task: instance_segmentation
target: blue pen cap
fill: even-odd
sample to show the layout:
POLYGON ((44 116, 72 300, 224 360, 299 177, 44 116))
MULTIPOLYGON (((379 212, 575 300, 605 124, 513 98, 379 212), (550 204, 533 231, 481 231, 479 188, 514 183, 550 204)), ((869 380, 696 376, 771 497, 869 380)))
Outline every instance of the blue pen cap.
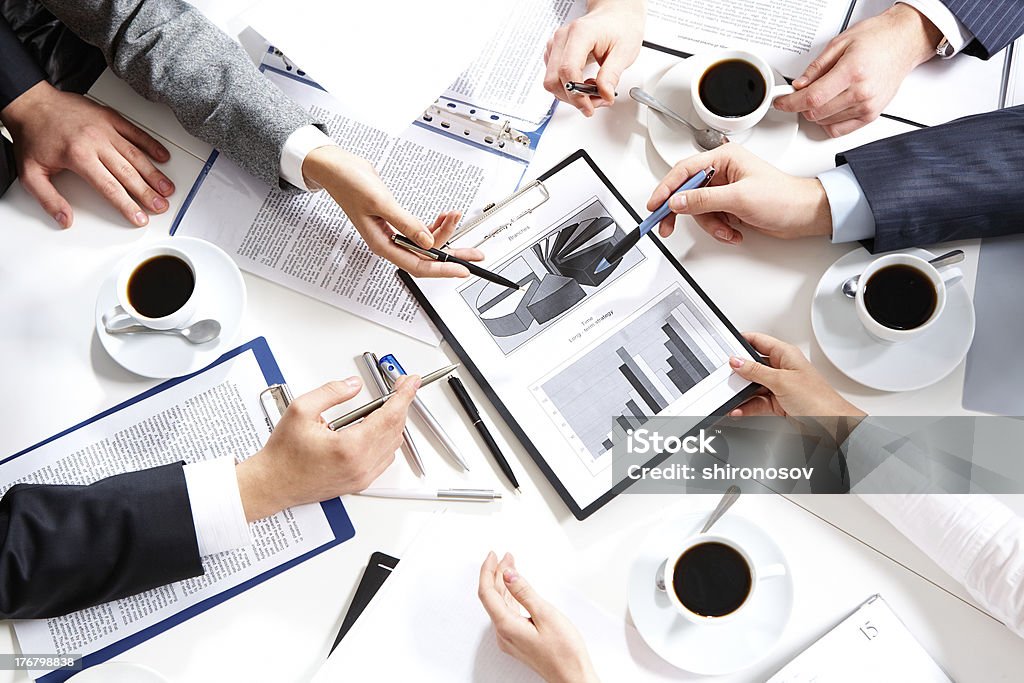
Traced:
POLYGON ((380 358, 378 362, 380 369, 387 375, 393 377, 397 375, 406 375, 406 372, 394 355, 389 354, 380 358))

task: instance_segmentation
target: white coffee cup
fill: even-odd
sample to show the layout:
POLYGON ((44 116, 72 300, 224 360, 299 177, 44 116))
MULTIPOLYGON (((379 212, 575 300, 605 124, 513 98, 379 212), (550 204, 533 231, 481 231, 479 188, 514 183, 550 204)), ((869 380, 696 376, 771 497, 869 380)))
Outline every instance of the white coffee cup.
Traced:
POLYGON ((954 285, 962 279, 963 275, 959 268, 947 267, 940 271, 924 259, 910 254, 888 254, 874 260, 863 271, 858 282, 855 304, 858 317, 869 334, 877 340, 887 343, 901 343, 921 335, 933 326, 943 312, 947 297, 947 287, 954 285), (865 294, 872 276, 883 268, 895 265, 905 265, 914 268, 927 278, 935 288, 936 304, 931 316, 922 324, 911 329, 895 329, 882 324, 873 318, 866 307, 865 294))
POLYGON ((135 324, 139 324, 155 330, 169 330, 183 327, 190 323, 195 316, 197 305, 197 295, 200 283, 200 276, 192 259, 180 248, 164 243, 142 248, 125 259, 116 279, 116 294, 118 305, 104 316, 104 324, 111 330, 135 324), (193 273, 193 289, 184 304, 174 311, 161 317, 150 317, 140 313, 132 303, 129 296, 129 286, 132 276, 144 262, 160 256, 172 256, 184 262, 193 273))
POLYGON ((694 109, 698 117, 709 127, 727 134, 736 133, 750 129, 762 120, 769 111, 773 101, 778 97, 796 92, 794 88, 787 84, 776 84, 774 71, 766 60, 755 54, 740 50, 726 49, 697 54, 690 58, 694 63, 690 90, 694 109), (764 80, 765 86, 765 97, 756 109, 743 116, 733 117, 722 116, 710 111, 701 99, 699 86, 704 76, 710 68, 719 63, 728 60, 741 60, 756 68, 764 80))
POLYGON ((698 534, 689 538, 676 550, 669 555, 664 564, 664 574, 663 579, 665 591, 672 606, 685 618, 695 624, 718 624, 731 620, 749 607, 760 582, 771 577, 784 576, 787 572, 786 566, 780 562, 758 567, 748 553, 738 542, 725 536, 710 534, 698 534), (737 552, 743 559, 750 574, 750 588, 743 602, 734 611, 722 616, 709 616, 696 613, 683 604, 676 592, 673 583, 673 577, 677 563, 691 548, 706 543, 717 543, 725 545, 737 552))

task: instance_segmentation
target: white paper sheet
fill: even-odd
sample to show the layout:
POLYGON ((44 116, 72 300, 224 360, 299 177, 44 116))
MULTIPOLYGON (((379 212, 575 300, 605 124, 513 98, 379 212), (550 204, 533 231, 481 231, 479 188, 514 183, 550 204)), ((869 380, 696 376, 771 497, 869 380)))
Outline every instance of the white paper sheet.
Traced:
POLYGON ((443 4, 410 0, 392 0, 388 2, 338 2, 334 0, 295 0, 287 3, 265 0, 244 15, 252 27, 346 105, 351 116, 364 123, 371 124, 390 135, 398 135, 430 105, 483 50, 497 24, 505 15, 508 3, 471 0, 449 0, 443 4))
MULTIPOLYGON (((187 381, 83 427, 0 466, 0 495, 16 483, 87 484, 115 474, 149 468, 178 461, 193 462, 229 455, 242 460, 259 450, 270 434, 257 397, 267 384, 253 352, 248 351, 187 381)), ((91 653, 155 624, 199 602, 242 583, 330 541, 335 537, 320 505, 306 505, 288 510, 250 526, 254 545, 202 558, 205 574, 57 618, 13 622, 21 650, 28 653, 91 653)))
POLYGON ((792 78, 799 76, 830 40, 840 32, 851 3, 845 0, 782 0, 774 3, 756 0, 648 0, 645 39, 655 44, 693 54, 725 47, 749 50, 762 56, 785 76, 792 78))
POLYGON ((452 681, 500 681, 504 683, 538 683, 542 680, 522 663, 499 651, 492 625, 477 597, 480 567, 490 549, 500 556, 507 550, 516 557, 518 570, 542 596, 570 618, 582 634, 602 681, 658 682, 678 680, 678 673, 648 649, 632 626, 607 614, 560 581, 550 578, 561 565, 531 531, 519 532, 501 527, 496 519, 445 514, 432 521, 403 556, 398 566, 314 679, 314 683, 381 680, 448 683, 452 681))
MULTIPOLYGON (((218 157, 184 213, 176 233, 203 238, 223 248, 243 269, 431 344, 440 343, 437 333, 399 278, 392 263, 373 255, 329 193, 290 195, 252 178, 227 158, 218 157)), ((443 210, 458 210, 468 214, 472 208, 514 192, 526 166, 521 162, 472 146, 442 133, 412 125, 398 138, 349 118, 339 101, 308 83, 267 70, 266 76, 297 102, 309 109, 317 121, 323 122, 342 147, 371 161, 400 204, 429 224, 443 210)))

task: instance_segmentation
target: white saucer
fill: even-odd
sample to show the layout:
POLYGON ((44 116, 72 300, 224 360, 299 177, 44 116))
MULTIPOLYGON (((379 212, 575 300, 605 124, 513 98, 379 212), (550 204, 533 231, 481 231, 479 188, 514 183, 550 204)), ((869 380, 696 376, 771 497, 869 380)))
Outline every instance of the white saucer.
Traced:
POLYGON ((197 282, 198 306, 193 320, 212 318, 221 322, 221 334, 217 339, 197 346, 176 335, 158 334, 138 334, 110 335, 104 330, 103 315, 118 305, 115 290, 117 276, 123 263, 134 256, 129 254, 114 270, 101 286, 97 300, 95 315, 96 332, 104 348, 113 359, 124 368, 139 375, 154 378, 170 378, 188 374, 202 369, 231 348, 239 333, 246 304, 246 288, 238 267, 226 253, 211 243, 192 237, 174 237, 168 243, 186 252, 202 275, 197 282))
POLYGON ((70 679, 74 683, 167 683, 167 679, 149 667, 133 663, 112 661, 102 663, 84 670, 70 679))
POLYGON ((630 573, 628 592, 629 611, 634 624, 648 646, 669 663, 681 669, 703 675, 721 675, 749 667, 769 653, 780 639, 791 615, 794 599, 793 579, 785 555, 769 534, 745 517, 732 513, 725 515, 715 526, 713 533, 734 539, 746 549, 758 567, 782 562, 788 568, 785 575, 762 579, 750 603, 743 611, 724 623, 700 625, 689 622, 674 609, 665 593, 655 587, 655 576, 665 558, 683 540, 699 531, 710 511, 704 511, 675 517, 660 524, 643 541, 630 573))
MULTIPOLYGON (((765 118, 752 129, 728 136, 731 141, 740 144, 763 159, 774 162, 780 159, 795 139, 800 121, 797 114, 784 112, 771 108, 765 118)), ((648 108, 647 117, 647 127, 652 144, 665 163, 672 166, 681 160, 705 150, 696 145, 692 133, 648 108)), ((706 128, 693 109, 690 91, 691 76, 694 69, 692 60, 685 59, 668 70, 652 87, 652 94, 689 122, 700 128, 706 128)), ((776 83, 785 83, 784 78, 776 71, 776 83)))
MULTIPOLYGON (((870 388, 890 392, 919 390, 943 379, 963 361, 972 342, 975 329, 975 314, 972 300, 963 284, 958 283, 948 288, 946 308, 931 329, 916 338, 900 344, 884 344, 870 336, 858 319, 853 301, 840 291, 841 282, 858 274, 876 257, 861 247, 834 262, 821 277, 812 300, 811 319, 814 334, 824 354, 839 370, 852 379, 870 388)), ((921 249, 909 249, 902 252, 928 259, 935 255, 921 249)))

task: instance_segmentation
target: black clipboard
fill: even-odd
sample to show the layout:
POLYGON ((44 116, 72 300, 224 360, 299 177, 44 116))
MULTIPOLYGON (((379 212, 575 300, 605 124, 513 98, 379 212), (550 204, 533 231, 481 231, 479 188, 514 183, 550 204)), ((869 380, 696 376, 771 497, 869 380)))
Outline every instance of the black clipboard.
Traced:
MULTIPOLYGON (((576 519, 584 520, 632 485, 635 480, 623 479, 584 508, 580 507, 548 464, 525 430, 516 420, 473 361, 471 356, 451 331, 411 276, 401 268, 398 273, 461 362, 474 378, 492 404, 554 488, 576 519)), ((671 254, 652 230, 648 235, 660 251, 726 328, 756 360, 762 358, 671 254)), ((584 160, 596 175, 637 224, 643 221, 585 150, 580 149, 537 178, 543 182, 578 160, 584 160)), ((757 393, 761 386, 752 384, 694 426, 692 433, 707 428, 757 393)), ((649 467, 656 466, 668 458, 669 454, 663 453, 654 456, 645 464, 649 467)))

